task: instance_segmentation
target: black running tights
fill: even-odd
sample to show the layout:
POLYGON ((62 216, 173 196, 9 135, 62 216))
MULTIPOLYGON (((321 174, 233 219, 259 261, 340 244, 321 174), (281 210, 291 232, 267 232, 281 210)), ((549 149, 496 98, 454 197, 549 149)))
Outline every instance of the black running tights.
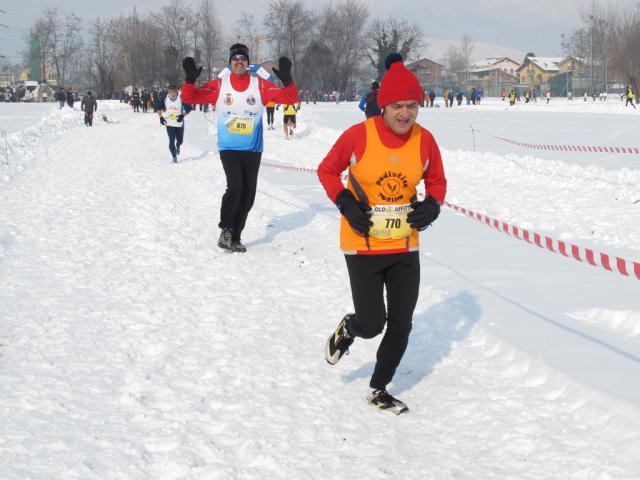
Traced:
POLYGON ((226 176, 227 184, 226 190, 222 198, 219 228, 232 228, 232 241, 240 241, 242 232, 245 226, 246 220, 255 200, 258 176, 262 152, 256 152, 225 150, 220 152, 220 156, 226 176))
POLYGON ((399 254, 377 255, 345 255, 355 310, 355 319, 346 326, 348 330, 354 337, 371 338, 381 334, 386 324, 386 331, 378 348, 376 365, 370 383, 371 388, 382 389, 391 381, 407 347, 409 335, 411 331, 413 313, 417 302, 420 282, 419 252, 408 252, 399 254), (385 286, 387 293, 387 304, 385 309, 384 294, 385 286))

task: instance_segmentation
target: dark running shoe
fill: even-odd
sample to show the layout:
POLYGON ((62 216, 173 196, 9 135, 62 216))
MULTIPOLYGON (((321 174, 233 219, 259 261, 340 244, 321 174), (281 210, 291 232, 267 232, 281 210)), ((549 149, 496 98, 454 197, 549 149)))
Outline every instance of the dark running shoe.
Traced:
POLYGON ((392 396, 384 389, 376 389, 367 397, 368 403, 382 410, 386 410, 398 415, 409 410, 406 404, 392 396))
POLYGON ((242 241, 233 241, 231 244, 231 250, 234 252, 245 253, 247 250, 245 246, 240 242, 242 241))
POLYGON ((334 333, 328 339, 325 346, 325 357, 327 362, 332 365, 335 365, 348 350, 355 338, 348 334, 346 326, 346 321, 354 315, 352 314, 347 314, 339 323, 334 333))
POLYGON ((173 163, 177 163, 177 158, 175 155, 173 158, 173 163))
POLYGON ((223 228, 220 235, 218 242, 218 246, 223 249, 232 250, 232 228, 223 228))

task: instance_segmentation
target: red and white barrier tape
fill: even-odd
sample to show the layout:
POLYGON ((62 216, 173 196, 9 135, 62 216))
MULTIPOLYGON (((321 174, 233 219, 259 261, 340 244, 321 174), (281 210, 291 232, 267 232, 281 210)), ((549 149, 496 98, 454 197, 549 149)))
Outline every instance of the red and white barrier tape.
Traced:
POLYGON ((574 152, 601 153, 635 154, 640 154, 640 148, 636 147, 615 147, 595 146, 573 145, 540 144, 524 143, 511 139, 494 135, 477 129, 471 128, 475 131, 480 132, 507 143, 530 149, 555 151, 574 152))
POLYGON ((266 162, 262 161, 260 166, 264 166, 272 168, 277 168, 286 170, 299 171, 309 173, 317 174, 317 169, 306 167, 302 167, 285 165, 274 163, 266 162))
POLYGON ((628 260, 569 243, 529 230, 511 225, 503 221, 445 202, 444 205, 506 234, 555 253, 559 253, 566 257, 574 259, 581 262, 585 261, 592 266, 601 267, 609 271, 616 272, 628 277, 634 276, 640 280, 640 263, 628 260))
MULTIPOLYGON (((640 280, 640 262, 631 261, 566 242, 523 228, 514 226, 500 220, 458 206, 445 201, 444 205, 454 210, 489 226, 508 235, 550 251, 581 262, 585 262, 595 267, 600 267, 612 272, 617 272, 622 275, 640 280)), ((267 162, 261 162, 263 166, 316 174, 318 170, 312 168, 291 166, 267 162)))

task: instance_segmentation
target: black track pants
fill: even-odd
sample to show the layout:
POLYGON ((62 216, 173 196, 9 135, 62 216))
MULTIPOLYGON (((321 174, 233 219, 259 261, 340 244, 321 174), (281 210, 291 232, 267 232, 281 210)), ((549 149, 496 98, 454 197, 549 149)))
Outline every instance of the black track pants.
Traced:
POLYGON ((169 138, 169 149, 173 157, 176 157, 176 151, 177 153, 176 147, 181 146, 183 142, 184 130, 184 126, 180 127, 166 126, 167 133, 169 138))
POLYGON ((270 126, 274 124, 274 112, 275 108, 273 107, 266 107, 267 117, 267 124, 270 126))
POLYGON ((258 175, 262 152, 225 150, 220 152, 220 156, 226 176, 227 186, 222 199, 219 228, 232 228, 232 240, 239 241, 246 222, 248 214, 254 203, 256 192, 258 175))
POLYGON ((372 338, 383 332, 386 323, 386 330, 377 352, 377 359, 370 386, 375 389, 385 388, 391 381, 406 349, 412 326, 412 317, 417 302, 420 282, 420 265, 418 251, 398 254, 382 255, 345 255, 350 280, 355 312, 355 319, 347 325, 348 331, 354 336, 364 338, 372 338), (384 301, 384 286, 387 292, 387 307, 384 301))

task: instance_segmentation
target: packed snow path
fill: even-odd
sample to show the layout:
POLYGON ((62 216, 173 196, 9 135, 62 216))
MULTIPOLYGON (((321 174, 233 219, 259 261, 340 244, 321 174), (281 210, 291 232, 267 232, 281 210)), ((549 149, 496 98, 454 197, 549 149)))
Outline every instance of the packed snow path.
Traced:
MULTIPOLYGON (((605 272, 595 272, 511 240, 447 211, 432 230, 425 233, 422 260, 423 278, 410 346, 391 389, 410 405, 411 413, 398 417, 374 410, 364 401, 378 341, 357 341, 337 367, 328 366, 323 357, 323 343, 342 315, 352 309, 344 260, 337 248, 337 214, 312 177, 263 170, 257 200, 244 236, 248 254, 229 254, 216 247, 219 204, 225 179, 202 114, 190 116, 181 164, 170 165, 165 134, 155 116, 118 112, 121 123, 73 128, 36 146, 30 166, 0 187, 0 478, 7 479, 39 478, 374 479, 540 479, 633 479, 640 469, 638 336, 634 328, 623 332, 589 324, 594 311, 582 312, 567 297, 584 290, 595 305, 608 305, 606 297, 630 298, 638 285, 605 272), (575 283, 566 296, 557 289, 575 283)), ((269 131, 266 158, 286 163, 294 158, 320 161, 331 143, 309 123, 290 143, 269 131)), ((330 112, 317 112, 315 119, 331 123, 330 112)))

